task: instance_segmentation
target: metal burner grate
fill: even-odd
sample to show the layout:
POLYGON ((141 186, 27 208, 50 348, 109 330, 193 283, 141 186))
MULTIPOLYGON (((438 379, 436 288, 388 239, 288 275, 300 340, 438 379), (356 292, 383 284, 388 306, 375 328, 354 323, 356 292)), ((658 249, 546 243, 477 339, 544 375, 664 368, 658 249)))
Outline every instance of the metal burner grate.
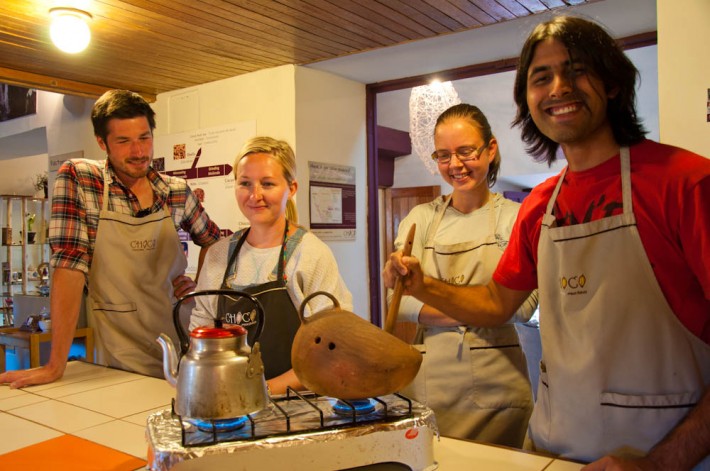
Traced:
POLYGON ((359 401, 346 401, 318 395, 314 393, 300 393, 290 388, 285 395, 270 398, 270 405, 263 410, 245 416, 245 426, 235 430, 225 430, 221 421, 203 420, 201 426, 197 427, 190 419, 181 417, 174 412, 174 400, 172 415, 181 425, 182 446, 186 447, 203 446, 241 441, 256 440, 299 433, 309 433, 379 423, 393 422, 413 417, 412 399, 396 393, 382 398, 376 397, 366 399, 371 405, 371 410, 363 410, 359 401))

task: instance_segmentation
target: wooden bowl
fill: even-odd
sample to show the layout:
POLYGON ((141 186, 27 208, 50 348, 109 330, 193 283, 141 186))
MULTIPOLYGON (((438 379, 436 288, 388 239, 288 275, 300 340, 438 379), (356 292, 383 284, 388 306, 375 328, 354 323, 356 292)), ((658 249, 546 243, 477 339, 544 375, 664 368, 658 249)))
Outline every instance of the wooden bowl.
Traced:
POLYGON ((409 384, 417 374, 422 361, 421 353, 413 347, 353 313, 341 309, 337 300, 327 292, 316 292, 306 298, 299 309, 301 325, 295 336, 291 353, 292 365, 297 376, 304 386, 317 394, 348 400, 381 396, 397 392, 409 384), (332 309, 322 311, 305 318, 303 312, 308 301, 318 295, 326 295, 335 303, 332 309))

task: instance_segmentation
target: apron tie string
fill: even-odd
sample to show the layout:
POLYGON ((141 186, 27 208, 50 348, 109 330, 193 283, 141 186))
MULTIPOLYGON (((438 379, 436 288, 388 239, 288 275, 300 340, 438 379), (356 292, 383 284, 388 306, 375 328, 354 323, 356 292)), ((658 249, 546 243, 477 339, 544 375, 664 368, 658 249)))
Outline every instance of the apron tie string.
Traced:
POLYGON ((458 346, 457 359, 460 360, 463 358, 463 353, 465 338, 465 336, 468 331, 469 327, 467 326, 458 326, 455 328, 459 331, 460 335, 459 345, 458 346))

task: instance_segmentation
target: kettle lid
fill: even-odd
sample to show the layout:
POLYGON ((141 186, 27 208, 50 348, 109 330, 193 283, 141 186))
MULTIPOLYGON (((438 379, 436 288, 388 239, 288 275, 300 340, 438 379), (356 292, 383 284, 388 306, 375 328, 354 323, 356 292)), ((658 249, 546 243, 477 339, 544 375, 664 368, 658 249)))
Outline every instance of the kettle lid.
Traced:
POLYGON ((248 334, 245 328, 239 325, 235 325, 228 327, 212 327, 204 326, 195 328, 190 334, 190 337, 195 338, 205 338, 209 339, 222 338, 238 337, 248 334))

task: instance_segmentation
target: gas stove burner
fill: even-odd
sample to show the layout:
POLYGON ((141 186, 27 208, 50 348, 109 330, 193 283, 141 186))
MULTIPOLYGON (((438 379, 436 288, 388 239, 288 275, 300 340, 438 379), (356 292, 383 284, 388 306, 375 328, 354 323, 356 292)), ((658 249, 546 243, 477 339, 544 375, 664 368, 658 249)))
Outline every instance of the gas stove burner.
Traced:
POLYGON ((235 431, 243 428, 248 420, 249 419, 245 416, 233 418, 213 420, 191 419, 187 419, 188 423, 197 427, 198 430, 210 433, 223 433, 235 431))
POLYGON ((438 468, 433 455, 433 439, 436 432, 436 423, 433 411, 425 406, 398 394, 370 398, 363 401, 342 400, 317 394, 292 392, 271 398, 266 408, 245 416, 249 424, 234 432, 218 433, 212 429, 223 425, 207 421, 208 432, 202 431, 187 418, 182 418, 169 408, 150 415, 147 422, 150 463, 150 471, 166 471, 176 469, 283 469, 314 469, 313 456, 320 456, 317 468, 322 471, 349 469, 410 469, 414 471, 432 471, 438 468), (356 414, 355 408, 367 411, 374 404, 374 411, 356 414), (335 413, 338 408, 345 413, 335 413))
POLYGON ((375 410, 375 402, 371 399, 345 400, 337 399, 333 405, 333 410, 336 414, 343 415, 363 415, 371 413, 375 410))

